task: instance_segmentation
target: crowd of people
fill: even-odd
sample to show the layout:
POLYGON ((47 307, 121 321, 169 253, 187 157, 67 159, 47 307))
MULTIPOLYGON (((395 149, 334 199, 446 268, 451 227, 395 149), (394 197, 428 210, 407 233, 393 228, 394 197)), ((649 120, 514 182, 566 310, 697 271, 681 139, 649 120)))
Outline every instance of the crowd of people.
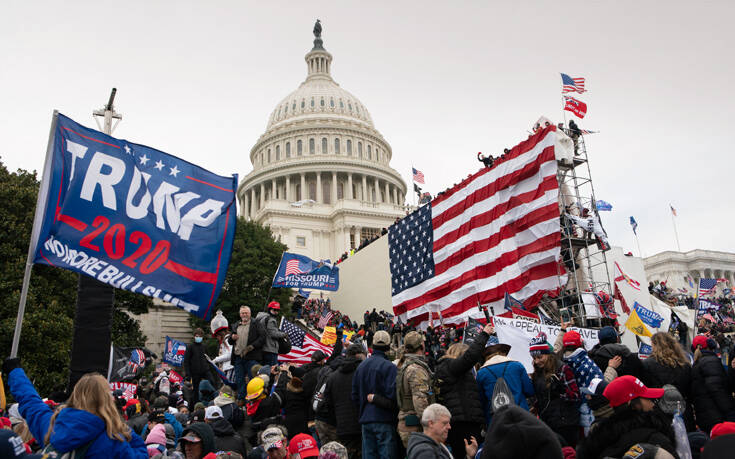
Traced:
MULTIPOLYGON (((653 335, 651 356, 643 359, 620 343, 620 333, 612 325, 601 328, 597 344, 588 347, 571 322, 563 322, 553 343, 542 333, 532 339, 527 350, 533 363, 532 371, 510 357, 511 345, 500 343, 491 324, 471 335, 460 328, 439 326, 421 330, 393 321, 389 313, 368 310, 349 341, 342 336, 358 325, 343 316, 334 322, 338 336, 331 352, 314 351, 306 364, 277 363, 286 335, 277 325, 281 306, 273 301, 253 318, 249 306, 240 307, 239 320, 231 325, 219 314, 211 323, 211 333, 220 343, 220 354, 211 360, 203 348, 204 330, 197 329, 184 357, 182 381, 175 381, 165 367, 140 383, 136 394, 111 393, 107 379, 95 373, 84 376, 69 395, 56 393, 42 400, 18 359, 7 359, 2 366, 14 402, 4 414, 0 450, 1 457, 33 457, 31 453, 75 453, 74 457, 247 458, 582 458, 705 458, 730 457, 735 443, 735 360, 722 362, 722 348, 708 330, 694 338, 691 347, 684 348, 674 336, 663 331, 653 335), (212 375, 210 360, 218 364, 225 378, 212 375)), ((327 304, 317 299, 306 306, 302 317, 327 304)))

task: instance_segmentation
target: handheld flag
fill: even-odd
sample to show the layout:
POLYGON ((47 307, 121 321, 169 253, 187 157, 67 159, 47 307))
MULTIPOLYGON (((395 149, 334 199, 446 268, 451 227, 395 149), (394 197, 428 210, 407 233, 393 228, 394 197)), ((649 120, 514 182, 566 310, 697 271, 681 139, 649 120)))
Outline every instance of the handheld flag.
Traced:
POLYGON ((639 336, 651 337, 652 335, 648 329, 643 322, 642 322, 635 309, 630 313, 625 325, 630 331, 639 336))
POLYGON ((717 279, 707 278, 701 278, 699 281, 699 295, 709 295, 714 294, 717 283, 717 279))
POLYGON ((165 347, 163 361, 173 366, 180 367, 183 365, 183 361, 186 350, 186 344, 182 342, 166 336, 165 343, 165 347))
POLYGON ((638 235, 637 234, 637 229, 638 225, 636 221, 633 216, 630 216, 630 224, 633 230, 634 234, 638 235))
POLYGON ((238 183, 237 176, 222 177, 174 156, 152 148, 113 137, 85 127, 58 113, 49 143, 53 146, 48 183, 40 190, 39 199, 42 216, 38 241, 33 262, 67 269, 92 277, 105 284, 169 302, 207 321, 225 278, 231 254, 237 213, 235 191, 238 183))
POLYGON ((634 302, 634 309, 640 319, 646 324, 656 329, 660 327, 664 319, 663 317, 654 311, 648 309, 636 302, 634 302))
POLYGON ((678 216, 676 211, 670 203, 670 209, 673 216, 676 217, 678 216))
POLYGON ((516 307, 522 310, 526 310, 525 306, 524 306, 523 302, 520 301, 511 296, 507 291, 505 294, 505 302, 504 306, 506 310, 511 311, 513 307, 516 307))
POLYGON ((561 76, 563 85, 562 89, 564 93, 574 92, 581 93, 585 92, 585 78, 573 78, 566 74, 562 73, 561 72, 561 76))
POLYGON ((564 96, 565 102, 564 110, 572 112, 573 114, 581 119, 585 116, 587 111, 587 107, 586 103, 572 97, 564 96))
POLYGON ((413 181, 421 184, 425 184, 425 178, 423 172, 420 171, 415 168, 412 168, 413 180, 413 181))
POLYGON ((272 286, 276 288, 303 288, 318 289, 332 291, 336 291, 339 286, 339 268, 332 265, 327 259, 321 262, 317 262, 305 256, 292 253, 284 252, 282 259, 273 281, 272 286))
POLYGON ((612 211, 613 207, 611 204, 603 200, 597 200, 596 203, 596 207, 598 211, 612 211))
POLYGON ((333 348, 323 344, 300 328, 285 319, 282 319, 280 329, 286 333, 292 346, 291 351, 287 354, 279 354, 278 359, 279 362, 289 362, 305 364, 311 362, 311 356, 316 350, 320 350, 327 355, 331 355, 333 348))

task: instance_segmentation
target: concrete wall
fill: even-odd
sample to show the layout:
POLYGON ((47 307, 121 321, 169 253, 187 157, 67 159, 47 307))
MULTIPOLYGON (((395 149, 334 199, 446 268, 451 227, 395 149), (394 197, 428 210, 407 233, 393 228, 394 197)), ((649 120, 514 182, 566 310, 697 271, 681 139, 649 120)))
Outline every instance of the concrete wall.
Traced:
POLYGON ((360 324, 365 310, 375 308, 379 311, 384 310, 392 313, 391 292, 391 281, 388 252, 388 236, 384 235, 346 260, 339 264, 340 272, 340 286, 338 291, 329 293, 334 308, 346 313, 360 324))

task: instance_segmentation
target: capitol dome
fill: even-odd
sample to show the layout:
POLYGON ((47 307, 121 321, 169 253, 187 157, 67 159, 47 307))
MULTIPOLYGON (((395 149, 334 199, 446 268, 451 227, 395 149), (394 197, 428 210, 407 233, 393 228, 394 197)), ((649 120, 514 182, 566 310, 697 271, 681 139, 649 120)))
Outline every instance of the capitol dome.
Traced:
POLYGON ((335 82, 331 75, 332 55, 324 49, 321 37, 321 25, 318 20, 314 30, 314 46, 306 56, 307 76, 298 88, 280 101, 269 116, 266 130, 251 149, 249 156, 254 170, 244 178, 238 188, 241 215, 270 226, 273 233, 289 246, 289 250, 319 259, 334 259, 359 244, 361 240, 375 235, 405 213, 406 184, 401 177, 389 164, 392 157, 391 147, 376 129, 368 110, 358 99, 335 82))

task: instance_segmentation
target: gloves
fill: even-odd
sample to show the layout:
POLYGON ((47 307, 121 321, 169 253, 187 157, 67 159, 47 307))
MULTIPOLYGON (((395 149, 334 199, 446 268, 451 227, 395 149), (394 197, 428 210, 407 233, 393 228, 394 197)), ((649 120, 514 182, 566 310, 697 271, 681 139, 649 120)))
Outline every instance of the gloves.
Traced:
POLYGON ((2 372, 4 375, 8 375, 11 371, 17 368, 21 367, 20 358, 16 357, 14 358, 6 358, 2 366, 2 372))

